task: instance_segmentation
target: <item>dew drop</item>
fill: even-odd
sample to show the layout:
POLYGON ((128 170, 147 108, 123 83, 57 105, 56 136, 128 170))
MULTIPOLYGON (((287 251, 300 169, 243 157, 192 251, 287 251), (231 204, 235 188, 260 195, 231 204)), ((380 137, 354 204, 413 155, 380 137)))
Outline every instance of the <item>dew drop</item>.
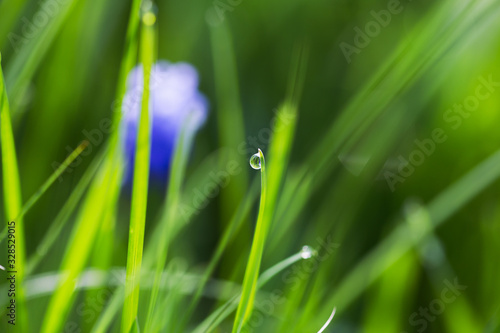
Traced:
POLYGON ((312 248, 308 246, 303 246, 300 253, 302 258, 304 259, 308 259, 316 255, 316 251, 312 248))
POLYGON ((253 169, 258 170, 262 169, 261 168, 261 164, 260 153, 255 153, 257 154, 252 155, 250 159, 250 165, 253 169))

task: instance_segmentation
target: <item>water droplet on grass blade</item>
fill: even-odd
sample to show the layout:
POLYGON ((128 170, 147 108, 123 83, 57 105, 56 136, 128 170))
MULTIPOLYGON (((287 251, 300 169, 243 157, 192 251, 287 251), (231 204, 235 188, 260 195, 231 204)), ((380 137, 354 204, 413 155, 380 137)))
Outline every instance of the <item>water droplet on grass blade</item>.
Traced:
POLYGON ((261 164, 260 153, 255 153, 257 154, 252 155, 250 159, 250 165, 253 169, 258 170, 262 169, 261 168, 261 164))
POLYGON ((304 259, 308 259, 316 255, 316 251, 312 248, 308 246, 303 246, 301 250, 301 257, 304 259))

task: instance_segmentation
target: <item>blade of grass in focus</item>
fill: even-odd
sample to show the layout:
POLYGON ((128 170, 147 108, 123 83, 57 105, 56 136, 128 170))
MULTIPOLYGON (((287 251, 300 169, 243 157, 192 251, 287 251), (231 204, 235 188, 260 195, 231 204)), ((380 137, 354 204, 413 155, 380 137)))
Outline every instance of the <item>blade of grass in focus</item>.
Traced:
POLYGON ((260 148, 257 155, 252 156, 252 158, 256 157, 260 166, 261 180, 261 193, 259 210, 256 228, 249 259, 246 269, 245 276, 243 281, 242 292, 233 326, 232 333, 240 332, 243 327, 251 316, 257 286, 257 282, 259 274, 263 251, 269 225, 271 221, 269 219, 265 219, 266 199, 267 190, 266 165, 264 156, 260 148))
POLYGON ((142 261, 148 190, 150 151, 150 124, 149 107, 150 89, 149 85, 151 73, 155 58, 155 25, 156 17, 149 7, 142 17, 141 40, 140 51, 144 80, 140 118, 137 135, 134 167, 129 234, 129 242, 127 258, 127 265, 125 299, 122 317, 122 333, 128 333, 137 314, 139 299, 139 292, 140 276, 142 261))
POLYGON ((24 299, 24 284, 23 280, 25 275, 25 241, 24 220, 17 217, 21 214, 22 200, 20 178, 13 132, 11 123, 10 110, 1 63, 1 53, 0 56, 0 141, 2 153, 3 187, 3 193, 6 222, 10 224, 9 222, 14 221, 15 225, 13 236, 9 236, 8 243, 10 249, 11 243, 15 245, 14 265, 8 262, 7 270, 17 271, 17 293, 18 319, 17 323, 21 330, 27 330, 27 318, 26 307, 24 299))
POLYGON ((259 273, 265 242, 273 219, 279 192, 282 185, 294 135, 297 116, 297 104, 300 97, 302 83, 304 78, 307 55, 305 47, 301 45, 297 50, 293 58, 292 77, 286 101, 279 109, 269 152, 269 168, 268 175, 265 175, 265 163, 263 154, 260 150, 262 182, 262 188, 261 199, 257 223, 249 259, 244 278, 242 294, 233 326, 233 333, 241 331, 251 315, 255 293, 256 283, 259 273))

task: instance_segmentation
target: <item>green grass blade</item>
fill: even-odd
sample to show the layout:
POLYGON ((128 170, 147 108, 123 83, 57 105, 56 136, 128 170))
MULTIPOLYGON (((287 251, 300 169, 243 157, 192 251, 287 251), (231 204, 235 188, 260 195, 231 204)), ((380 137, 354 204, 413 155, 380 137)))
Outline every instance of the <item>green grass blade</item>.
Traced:
MULTIPOLYGON (((1 69, 1 53, 0 56, 0 141, 2 153, 3 185, 3 193, 5 209, 5 217, 8 222, 15 221, 15 230, 13 242, 15 245, 15 266, 8 266, 8 270, 17 271, 17 281, 18 285, 17 296, 18 311, 19 315, 17 323, 21 329, 27 329, 27 317, 24 299, 24 291, 23 280, 25 273, 25 242, 24 221, 17 217, 21 214, 22 200, 20 179, 13 132, 12 128, 9 103, 4 81, 3 72, 1 69)), ((4 229, 7 230, 7 224, 4 229)))
POLYGON ((127 259, 126 290, 122 319, 122 332, 128 333, 133 324, 133 320, 137 317, 137 312, 139 300, 139 294, 140 274, 142 261, 148 190, 150 151, 150 120, 149 109, 150 87, 149 87, 151 72, 154 63, 155 53, 155 24, 156 17, 150 10, 143 15, 142 20, 143 25, 141 31, 141 46, 140 50, 144 81, 140 118, 137 135, 133 182, 129 236, 129 243, 127 259))
POLYGON ((257 223, 249 259, 244 278, 242 295, 233 326, 233 333, 238 332, 242 329, 252 312, 256 283, 259 272, 265 242, 273 219, 279 192, 281 188, 291 148, 296 125, 297 113, 297 104, 299 99, 307 61, 307 54, 302 46, 295 54, 287 100, 279 109, 275 126, 275 130, 269 150, 270 161, 268 175, 265 174, 265 163, 263 154, 260 150, 262 182, 261 199, 257 223))
POLYGON ((260 164, 261 180, 261 190, 260 205, 255 233, 242 287, 242 293, 235 319, 232 332, 239 332, 250 317, 253 307, 262 256, 267 233, 271 221, 265 218, 267 183, 266 165, 264 156, 261 150, 259 149, 258 153, 251 158, 258 158, 258 163, 260 164))

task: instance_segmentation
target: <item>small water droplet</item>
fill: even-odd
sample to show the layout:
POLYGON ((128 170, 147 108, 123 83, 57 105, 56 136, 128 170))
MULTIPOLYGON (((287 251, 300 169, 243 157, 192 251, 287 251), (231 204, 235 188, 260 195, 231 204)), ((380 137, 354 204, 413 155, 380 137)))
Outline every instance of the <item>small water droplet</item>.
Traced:
POLYGON ((308 259, 316 255, 316 251, 312 248, 308 246, 303 246, 301 250, 301 257, 304 259, 308 259))
POLYGON ((252 155, 250 159, 250 165, 253 169, 258 170, 262 169, 261 168, 261 164, 260 153, 255 153, 257 154, 252 155))

